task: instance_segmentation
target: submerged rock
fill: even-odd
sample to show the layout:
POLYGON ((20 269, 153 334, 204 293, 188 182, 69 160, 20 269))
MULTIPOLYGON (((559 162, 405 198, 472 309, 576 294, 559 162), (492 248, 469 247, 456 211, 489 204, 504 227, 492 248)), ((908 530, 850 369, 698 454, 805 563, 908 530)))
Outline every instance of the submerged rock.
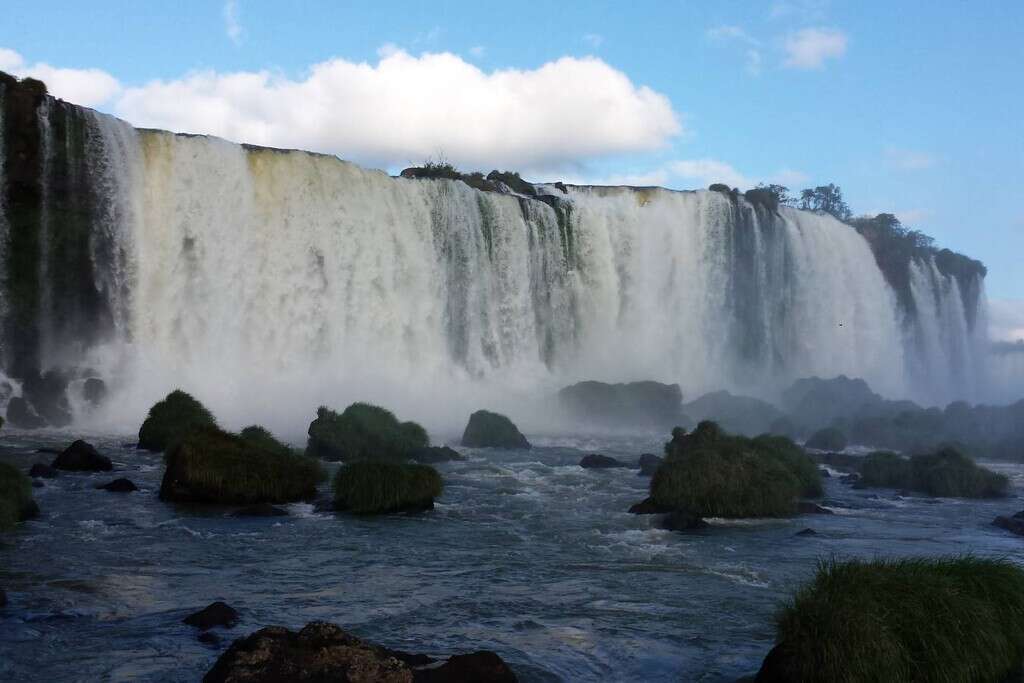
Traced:
POLYGON ((35 478, 44 478, 49 479, 57 477, 60 471, 49 465, 44 463, 34 463, 29 471, 29 476, 35 478))
POLYGON ((992 523, 995 526, 1006 530, 1017 535, 1024 536, 1024 510, 1012 516, 997 516, 992 523))
POLYGON ((805 528, 794 535, 797 536, 808 536, 817 535, 817 532, 813 529, 809 528, 805 528))
POLYGON ((632 514, 660 514, 672 512, 673 508, 670 506, 660 505, 654 502, 653 498, 649 497, 629 508, 628 512, 632 514))
POLYGON ((642 454, 639 458, 638 465, 640 470, 639 473, 640 476, 652 476, 657 470, 662 463, 664 459, 653 454, 642 454))
POLYGON ((182 623, 198 628, 203 631, 216 627, 232 628, 237 622, 240 615, 230 606, 222 601, 217 601, 204 608, 184 618, 182 623))
POLYGON ((579 466, 583 468, 591 469, 626 468, 626 464, 614 458, 600 454, 587 454, 579 461, 579 466))
POLYGON ((428 446, 426 447, 417 448, 410 452, 409 459, 421 464, 433 464, 445 462, 462 461, 466 458, 453 449, 447 446, 440 446, 434 447, 428 446))
POLYGON ((484 651, 454 656, 436 668, 421 668, 434 662, 431 658, 392 650, 366 642, 346 632, 336 625, 324 622, 311 622, 297 633, 282 627, 267 627, 234 642, 204 677, 204 683, 266 683, 287 681, 291 683, 325 683, 329 681, 347 681, 351 683, 514 683, 517 679, 505 662, 495 653, 484 651))
POLYGON ((674 510, 666 515, 659 523, 659 527, 665 529, 675 531, 687 531, 705 528, 709 525, 702 518, 694 514, 684 510, 674 510))
POLYGON ((95 447, 83 440, 76 440, 53 461, 52 466, 57 469, 73 471, 109 471, 113 469, 111 460, 97 451, 95 447))
POLYGON ((110 492, 127 493, 137 491, 138 487, 130 480, 126 478, 118 478, 106 484, 96 486, 97 489, 110 492))
POLYGON ((288 512, 282 508, 266 503, 263 503, 244 507, 232 513, 232 517, 260 517, 283 516, 287 516, 288 512))
POLYGON ((531 445, 526 438, 509 418, 500 414, 484 410, 478 410, 471 415, 462 438, 462 445, 471 448, 492 447, 515 449, 530 449, 531 445))

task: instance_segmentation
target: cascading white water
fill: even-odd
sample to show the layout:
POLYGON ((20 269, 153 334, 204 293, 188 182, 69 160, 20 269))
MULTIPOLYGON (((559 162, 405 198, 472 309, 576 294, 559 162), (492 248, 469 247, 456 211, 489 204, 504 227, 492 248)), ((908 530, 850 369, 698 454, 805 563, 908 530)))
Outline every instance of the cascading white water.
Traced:
POLYGON ((132 427, 153 402, 177 385, 202 398, 228 427, 259 421, 287 436, 297 437, 319 403, 342 407, 353 400, 375 400, 434 427, 456 429, 473 408, 515 406, 515 414, 542 424, 543 406, 531 413, 523 403, 579 379, 677 381, 689 397, 720 388, 766 397, 799 377, 847 375, 864 378, 881 393, 939 403, 955 396, 974 381, 972 336, 956 286, 931 267, 914 269, 912 292, 923 314, 910 326, 901 322, 897 302, 863 237, 833 218, 783 207, 775 219, 722 192, 573 187, 552 202, 472 189, 460 181, 399 179, 324 155, 241 146, 212 138, 136 130, 119 120, 90 112, 89 167, 97 203, 91 255, 97 282, 113 320, 109 341, 92 346, 83 364, 102 373, 113 393, 103 410, 77 416, 107 426, 132 427))

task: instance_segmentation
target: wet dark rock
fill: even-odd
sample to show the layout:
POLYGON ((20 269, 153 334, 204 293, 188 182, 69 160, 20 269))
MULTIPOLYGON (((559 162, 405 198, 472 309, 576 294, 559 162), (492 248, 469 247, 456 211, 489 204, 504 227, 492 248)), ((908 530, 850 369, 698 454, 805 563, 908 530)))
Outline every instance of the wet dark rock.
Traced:
POLYGON ((705 528, 709 525, 701 518, 694 514, 684 510, 674 510, 659 521, 659 527, 665 529, 675 531, 687 531, 705 528))
POLYGON ((461 445, 472 448, 491 447, 514 449, 530 449, 531 445, 526 438, 509 418, 503 415, 484 410, 478 410, 471 415, 464 432, 461 445))
POLYGON ((794 534, 797 536, 810 536, 817 535, 817 533, 814 529, 806 528, 794 534))
POLYGON ((25 521, 38 518, 40 515, 40 509, 35 500, 28 500, 21 509, 19 513, 19 521, 25 521))
POLYGON ((213 647, 219 646, 222 640, 220 636, 216 632, 210 631, 204 631, 197 636, 197 640, 200 642, 213 647))
POLYGON ((834 512, 816 503, 805 501, 799 501, 797 504, 797 510, 798 514, 813 514, 832 515, 834 512))
POLYGON ((1017 535, 1024 536, 1024 510, 1012 516, 997 516, 992 523, 995 526, 1006 530, 1017 535))
POLYGON ((783 645, 779 644, 772 648, 764 660, 760 669, 754 679, 755 683, 791 683, 795 680, 788 671, 789 659, 783 649, 783 645))
POLYGON ((823 468, 819 468, 819 473, 822 478, 831 478, 831 474, 828 470, 823 468))
POLYGON ((112 461, 98 452, 94 446, 82 440, 76 440, 52 462, 52 466, 57 469, 73 471, 109 471, 113 469, 112 461))
POLYGON ((57 477, 60 471, 49 465, 44 463, 34 463, 29 471, 29 476, 35 478, 44 478, 49 479, 57 477))
POLYGON ((614 458, 600 454, 587 454, 579 462, 579 467, 590 469, 598 469, 621 468, 627 467, 626 464, 614 458))
POLYGON ((105 382, 98 378, 93 377, 85 380, 83 387, 83 396, 87 402, 95 406, 99 405, 106 399, 107 393, 107 388, 105 382))
POLYGON ((852 474, 847 474, 840 477, 839 481, 844 484, 853 486, 857 485, 860 480, 860 474, 850 473, 852 474))
POLYGON ((56 448, 50 447, 41 447, 35 450, 36 453, 47 454, 60 455, 63 451, 63 449, 56 448))
POLYGON ((288 512, 282 508, 266 503, 258 504, 244 507, 232 513, 232 517, 260 517, 287 516, 288 512))
POLYGON ((21 397, 12 397, 8 403, 6 416, 8 425, 21 429, 37 429, 47 426, 46 420, 39 416, 25 398, 21 397))
POLYGON ((133 492, 138 490, 138 487, 130 480, 126 478, 118 478, 106 484, 95 487, 100 490, 105 490, 109 492, 128 493, 133 492))
POLYGON ((422 464, 435 464, 444 462, 459 461, 465 460, 466 458, 453 449, 447 446, 432 447, 431 446, 413 449, 409 455, 409 459, 422 464))
POLYGON ((672 512, 672 508, 655 503, 652 498, 648 497, 642 501, 633 505, 629 508, 628 512, 632 514, 660 514, 672 512))
POLYGON ((642 454, 639 458, 638 465, 640 470, 639 475, 642 476, 653 476, 656 471, 663 461, 663 458, 652 454, 642 454))
POLYGON ((33 488, 40 488, 44 487, 44 483, 41 481, 37 479, 33 479, 32 484, 33 488))
POLYGON ((204 678, 204 683, 325 683, 329 681, 396 683, 514 683, 517 677, 494 652, 481 652, 453 656, 437 668, 421 668, 433 662, 432 658, 387 649, 362 640, 329 623, 313 622, 296 632, 277 626, 267 627, 234 642, 217 661, 204 678))
POLYGON ((7 599, 5 591, 2 589, 0 589, 0 608, 5 607, 7 604, 7 599))
POLYGON ((232 607, 221 601, 216 601, 205 608, 184 618, 183 623, 196 627, 203 631, 216 627, 232 628, 237 622, 240 616, 232 607))

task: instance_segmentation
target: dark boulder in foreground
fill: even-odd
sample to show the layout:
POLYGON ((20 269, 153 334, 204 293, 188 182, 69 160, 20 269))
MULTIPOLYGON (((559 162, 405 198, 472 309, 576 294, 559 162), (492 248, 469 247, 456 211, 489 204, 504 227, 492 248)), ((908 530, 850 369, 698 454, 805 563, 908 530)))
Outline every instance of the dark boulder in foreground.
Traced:
POLYGON ((126 478, 118 478, 106 484, 95 487, 100 490, 104 490, 109 492, 124 493, 130 493, 138 490, 138 487, 130 480, 126 478))
POLYGON ((631 514, 660 514, 672 512, 674 508, 666 505, 660 505, 654 502, 653 498, 649 497, 642 501, 631 506, 628 511, 631 514))
POLYGON ((60 471, 49 465, 44 463, 34 463, 29 471, 29 476, 35 478, 44 478, 49 479, 57 477, 60 471))
POLYGON ((266 503, 262 503, 255 505, 244 507, 232 513, 232 517, 264 517, 287 516, 288 512, 282 508, 266 503))
POLYGON ((666 515, 659 523, 659 527, 665 529, 675 531, 687 531, 705 528, 709 525, 700 517, 684 510, 674 510, 666 515))
POLYGON ((639 458, 638 464, 640 476, 652 476, 663 462, 663 458, 652 454, 642 454, 639 458))
POLYGON ((99 453, 95 447, 83 440, 76 440, 53 461, 52 467, 60 470, 77 471, 109 471, 113 469, 113 465, 110 459, 99 453))
POLYGON ((1024 510, 1012 516, 998 516, 993 520, 992 524, 997 527, 1007 530, 1017 535, 1024 536, 1024 510))
POLYGON ((445 462, 462 461, 466 458, 453 449, 447 446, 439 446, 435 447, 427 446, 414 449, 409 454, 409 459, 421 464, 435 464, 445 462))
POLYGON ((504 415, 480 409, 472 414, 464 431, 461 445, 474 448, 491 447, 514 449, 530 449, 531 445, 511 420, 504 415))
POLYGON ((166 501, 243 505, 290 502, 314 499, 317 485, 326 476, 317 460, 304 455, 267 450, 258 443, 210 426, 195 429, 169 449, 165 456, 166 466, 159 493, 160 499, 166 501))
POLYGON ((203 631, 216 627, 232 628, 238 621, 239 615, 231 606, 221 601, 217 601, 200 610, 186 617, 181 621, 185 624, 196 627, 203 631))
POLYGON ((1020 668, 1024 651, 1024 570, 1009 560, 966 557, 946 558, 919 558, 821 563, 814 581, 801 588, 777 616, 777 644, 765 659, 756 679, 757 683, 816 683, 822 681, 918 681, 977 682, 1020 681, 1020 668))
POLYGON ((614 458, 600 454, 587 454, 579 461, 579 466, 586 469, 597 469, 626 468, 626 464, 614 458))
POLYGON ((366 642, 344 631, 336 625, 324 622, 312 622, 296 632, 277 626, 267 627, 234 642, 203 679, 204 683, 325 683, 329 681, 343 681, 357 683, 515 683, 517 677, 498 655, 488 651, 454 656, 436 668, 423 668, 434 662, 431 658, 392 650, 366 642))

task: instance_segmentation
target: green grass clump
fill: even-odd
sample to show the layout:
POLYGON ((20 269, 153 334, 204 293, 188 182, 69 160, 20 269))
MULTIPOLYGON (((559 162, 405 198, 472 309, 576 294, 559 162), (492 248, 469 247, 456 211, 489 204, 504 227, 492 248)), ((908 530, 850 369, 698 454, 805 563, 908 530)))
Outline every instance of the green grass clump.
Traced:
POLYGON ((1008 492, 1009 482, 1006 476, 991 471, 976 464, 973 460, 956 449, 947 447, 930 454, 912 456, 908 459, 890 452, 878 452, 866 455, 860 469, 860 486, 904 489, 940 497, 987 498, 1004 496, 1008 492))
POLYGON ((201 427, 194 430, 170 448, 165 455, 166 469, 160 491, 160 499, 169 500, 230 504, 279 503, 308 499, 316 495, 316 484, 326 478, 318 461, 304 455, 268 449, 258 443, 213 427, 201 427))
POLYGON ((432 508, 434 499, 441 495, 443 485, 440 475, 434 468, 427 465, 378 462, 356 462, 347 464, 338 470, 334 480, 335 503, 338 508, 361 514, 368 514, 432 508))
POLYGON ((815 580, 797 592, 791 603, 778 616, 778 646, 764 663, 776 680, 803 682, 859 683, 867 680, 891 683, 974 683, 1002 681, 1024 660, 1024 570, 1006 559, 951 558, 829 562, 820 563, 815 580))
POLYGON ((12 528, 19 522, 33 515, 37 508, 33 499, 30 479, 16 467, 7 463, 0 463, 0 530, 8 530, 12 528))
POLYGON ((265 450, 277 453, 288 454, 292 454, 292 449, 280 441, 267 429, 259 425, 252 425, 242 429, 238 434, 242 439, 252 444, 259 446, 265 450))
POLYGON ((341 415, 325 407, 318 408, 317 417, 309 426, 306 454, 311 456, 348 462, 367 460, 401 461, 407 459, 412 451, 429 445, 429 438, 424 428, 415 422, 400 423, 393 413, 381 407, 365 403, 352 403, 341 415))
POLYGON ((154 452, 164 451, 176 441, 182 438, 195 428, 206 426, 216 426, 216 422, 210 411, 192 396, 181 390, 174 390, 151 408, 139 431, 139 447, 154 452))
POLYGON ((762 435, 750 440, 752 445, 756 447, 762 456, 774 459, 785 467, 796 477, 800 484, 800 495, 804 497, 813 498, 821 497, 824 493, 820 470, 814 461, 806 454, 802 448, 790 439, 783 436, 762 435))

